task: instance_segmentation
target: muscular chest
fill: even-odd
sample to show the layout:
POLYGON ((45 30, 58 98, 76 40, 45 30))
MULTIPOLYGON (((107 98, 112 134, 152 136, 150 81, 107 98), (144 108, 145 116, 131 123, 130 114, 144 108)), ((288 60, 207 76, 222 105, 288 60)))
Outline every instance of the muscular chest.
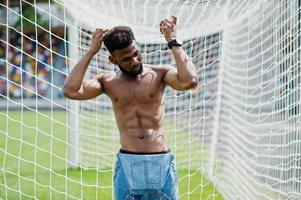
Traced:
POLYGON ((125 106, 139 103, 146 104, 157 102, 161 102, 163 96, 164 88, 162 81, 156 74, 151 73, 147 73, 147 74, 143 76, 139 79, 134 81, 132 80, 123 80, 123 79, 116 81, 112 87, 110 88, 109 95, 112 101, 115 106, 125 106))

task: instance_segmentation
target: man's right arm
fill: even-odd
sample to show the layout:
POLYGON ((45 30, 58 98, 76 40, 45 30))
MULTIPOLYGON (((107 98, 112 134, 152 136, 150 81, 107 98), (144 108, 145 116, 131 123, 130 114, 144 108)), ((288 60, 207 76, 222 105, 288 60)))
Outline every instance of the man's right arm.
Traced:
POLYGON ((91 47, 87 54, 77 63, 68 76, 62 89, 64 96, 71 99, 80 100, 85 100, 94 98, 103 93, 103 89, 100 82, 101 80, 101 75, 96 76, 91 79, 83 80, 84 76, 89 65, 93 57, 99 50, 101 46, 104 34, 108 31, 105 29, 96 29, 93 38, 92 42, 91 47))
POLYGON ((64 85, 62 89, 64 96, 70 99, 81 100, 85 100, 94 98, 102 93, 102 90, 100 82, 100 76, 96 76, 91 79, 85 80, 83 80, 84 76, 85 73, 88 67, 90 62, 94 55, 90 52, 88 52, 77 64, 72 70, 66 80, 64 85))

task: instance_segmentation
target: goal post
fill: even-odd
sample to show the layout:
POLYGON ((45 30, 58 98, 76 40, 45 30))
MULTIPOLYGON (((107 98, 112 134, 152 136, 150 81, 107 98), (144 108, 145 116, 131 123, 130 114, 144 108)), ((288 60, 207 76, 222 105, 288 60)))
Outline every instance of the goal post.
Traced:
MULTIPOLYGON (((68 132, 69 154, 70 162, 69 164, 71 168, 76 168, 80 166, 79 147, 79 113, 79 102, 77 101, 71 100, 67 100, 68 114, 68 132)), ((79 60, 80 59, 79 48, 78 49, 79 43, 79 39, 78 24, 76 20, 74 20, 73 24, 68 26, 68 51, 69 63, 68 61, 69 70, 66 72, 69 73, 79 60)))
MULTIPOLYGON (((195 89, 179 92, 166 87, 164 95, 165 105, 164 132, 169 146, 174 154, 179 176, 179 195, 181 200, 211 199, 220 200, 224 199, 277 200, 301 198, 301 133, 300 129, 301 67, 301 4, 299 0, 144 0, 85 1, 63 0, 48 1, 7 0, 0 2, 0 35, 0 199, 113 199, 113 185, 115 156, 120 147, 119 134, 110 99, 105 95, 86 101, 65 100, 60 90, 69 72, 89 49, 95 28, 111 28, 117 25, 127 25, 133 29, 145 64, 175 66, 175 61, 162 36, 159 32, 159 21, 173 15, 178 17, 177 27, 179 39, 183 40, 183 48, 196 67, 199 84, 195 89)), ((102 47, 92 60, 86 74, 85 79, 108 71, 118 72, 118 67, 110 64, 106 48, 102 47)))

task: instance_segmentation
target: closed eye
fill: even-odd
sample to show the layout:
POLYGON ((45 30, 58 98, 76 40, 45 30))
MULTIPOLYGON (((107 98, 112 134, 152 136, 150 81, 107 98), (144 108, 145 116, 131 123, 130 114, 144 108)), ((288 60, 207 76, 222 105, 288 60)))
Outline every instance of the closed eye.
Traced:
MULTIPOLYGON (((131 57, 126 57, 121 60, 125 62, 132 60, 131 59, 131 57)), ((133 57, 137 57, 139 53, 138 49, 134 54, 133 57)))
POLYGON ((125 62, 126 62, 130 60, 130 58, 128 57, 126 57, 121 60, 125 62))

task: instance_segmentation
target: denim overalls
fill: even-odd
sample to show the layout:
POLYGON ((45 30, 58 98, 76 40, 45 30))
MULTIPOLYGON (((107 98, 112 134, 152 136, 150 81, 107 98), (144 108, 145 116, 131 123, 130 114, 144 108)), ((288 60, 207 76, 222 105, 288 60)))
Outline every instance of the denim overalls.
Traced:
POLYGON ((114 190, 115 200, 178 200, 178 190, 177 186, 178 178, 175 165, 173 161, 174 157, 171 152, 159 154, 150 154, 142 155, 122 153, 118 152, 117 155, 117 161, 115 166, 114 183, 114 190))

